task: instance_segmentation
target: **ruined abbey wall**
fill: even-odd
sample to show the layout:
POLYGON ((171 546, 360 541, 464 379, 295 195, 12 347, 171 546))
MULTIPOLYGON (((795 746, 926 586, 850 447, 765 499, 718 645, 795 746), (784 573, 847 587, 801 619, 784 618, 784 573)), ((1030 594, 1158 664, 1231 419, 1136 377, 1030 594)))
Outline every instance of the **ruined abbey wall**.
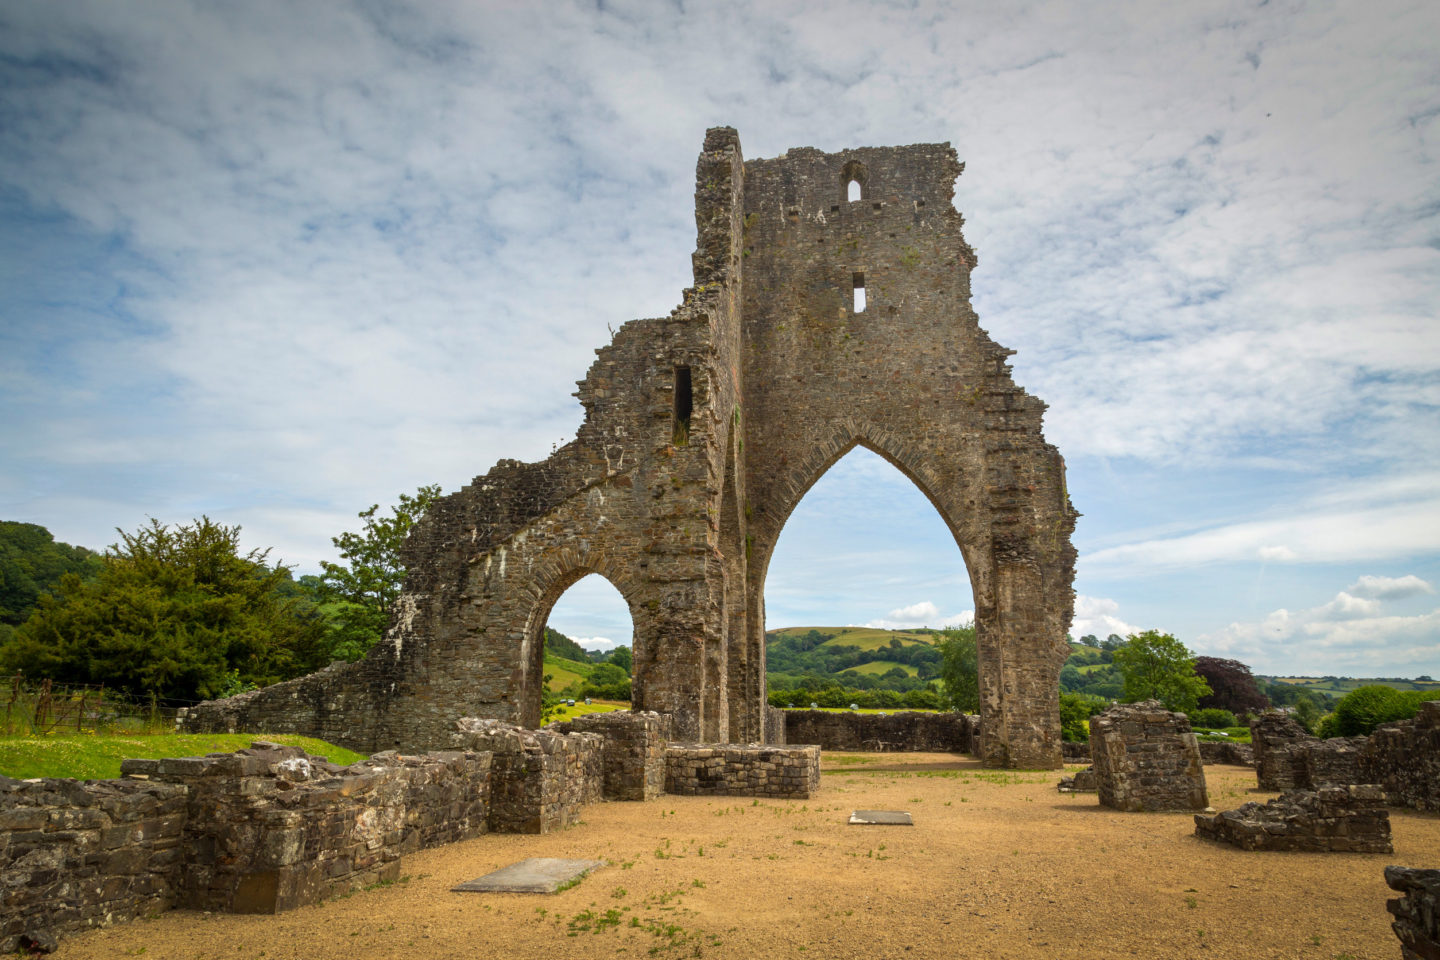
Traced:
POLYGON ((971 575, 980 653, 982 757, 993 766, 1059 767, 1058 679, 1073 602, 1073 511, 1065 491, 1063 460, 1040 434, 1044 405, 1014 384, 1004 350, 982 330, 968 300, 974 259, 951 201, 961 167, 948 143, 852 150, 831 154, 803 147, 773 159, 744 161, 734 129, 710 129, 696 169, 695 283, 669 317, 630 321, 601 350, 577 392, 586 414, 576 439, 539 464, 506 461, 431 507, 404 547, 408 577, 387 636, 364 661, 192 710, 189 727, 307 732, 362 750, 443 746, 456 716, 539 725, 544 625, 558 596, 585 574, 602 573, 626 599, 635 625, 633 705, 668 715, 677 740, 767 743, 763 594, 768 565, 785 522, 810 486, 847 451, 864 445, 894 464, 926 494, 953 535, 971 575))

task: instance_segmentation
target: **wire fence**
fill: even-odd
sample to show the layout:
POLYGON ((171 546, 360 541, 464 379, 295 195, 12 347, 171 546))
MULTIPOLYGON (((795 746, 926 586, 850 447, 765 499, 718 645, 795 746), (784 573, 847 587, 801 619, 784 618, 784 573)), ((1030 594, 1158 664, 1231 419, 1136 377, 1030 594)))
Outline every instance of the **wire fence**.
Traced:
POLYGON ((153 698, 148 702, 140 702, 99 685, 53 683, 50 679, 29 682, 18 672, 12 679, 4 713, 3 734, 31 736, 100 732, 157 733, 172 730, 174 709, 162 706, 153 698))

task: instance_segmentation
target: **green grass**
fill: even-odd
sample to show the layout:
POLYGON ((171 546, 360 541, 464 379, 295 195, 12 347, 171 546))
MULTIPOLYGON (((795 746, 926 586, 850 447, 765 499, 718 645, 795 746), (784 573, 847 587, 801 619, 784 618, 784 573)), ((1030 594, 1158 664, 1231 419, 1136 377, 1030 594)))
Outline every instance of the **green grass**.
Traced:
POLYGON ((897 667, 901 668, 909 676, 915 676, 918 672, 916 667, 891 661, 874 661, 849 668, 841 673, 852 671, 859 674, 870 675, 881 675, 897 667))
POLYGON ((1314 677, 1278 677, 1273 679, 1277 682, 1300 686, 1312 691, 1341 696, 1362 686, 1375 685, 1387 686, 1402 691, 1424 690, 1428 691, 1440 689, 1440 681, 1432 681, 1362 678, 1331 679, 1314 677))
POLYGON ((45 777, 83 779, 112 779, 120 777, 120 761, 129 758, 164 758, 194 756, 233 751, 247 747, 254 741, 263 740, 301 747, 308 753, 326 757, 336 763, 346 765, 364 759, 364 755, 312 738, 283 734, 183 734, 163 733, 152 735, 115 735, 93 734, 54 735, 45 737, 17 736, 0 738, 0 774, 18 779, 45 777))
POLYGON ((553 709, 548 718, 542 720, 542 726, 552 723, 575 719, 586 714, 611 712, 630 709, 631 705, 627 702, 597 700, 588 705, 582 700, 577 700, 575 707, 569 707, 562 705, 553 709))
MULTIPOLYGON (((913 708, 901 706, 890 708, 861 708, 852 712, 848 707, 842 708, 835 708, 819 707, 814 709, 819 711, 844 713, 853 712, 863 714, 878 714, 882 713, 893 714, 904 712, 929 713, 942 713, 947 711, 929 709, 913 708)), ((811 710, 808 703, 797 703, 793 710, 811 710)))
POLYGON ((572 684, 577 683, 590 676, 596 665, 558 657, 547 652, 544 658, 543 673, 552 676, 546 688, 553 693, 561 692, 572 684))
POLYGON ((779 630, 768 630, 767 638, 779 638, 783 636, 804 636, 813 629, 831 636, 822 646, 852 646, 863 651, 877 651, 884 646, 890 646, 890 638, 900 640, 901 646, 913 646, 919 643, 929 646, 936 642, 936 634, 927 630, 883 630, 866 626, 789 626, 779 630))

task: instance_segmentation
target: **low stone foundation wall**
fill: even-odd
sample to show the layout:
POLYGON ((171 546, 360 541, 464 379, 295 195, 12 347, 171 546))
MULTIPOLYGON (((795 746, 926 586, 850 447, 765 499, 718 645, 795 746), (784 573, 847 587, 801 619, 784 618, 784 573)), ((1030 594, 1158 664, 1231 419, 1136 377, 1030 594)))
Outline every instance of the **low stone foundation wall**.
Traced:
POLYGON ((1365 782, 1360 767, 1360 757, 1368 742, 1368 737, 1354 737, 1304 741, 1293 746, 1297 785, 1300 789, 1315 790, 1327 785, 1351 785, 1365 782))
POLYGON ((1268 712, 1253 718, 1250 722, 1253 752, 1259 789, 1270 791, 1284 791, 1302 786, 1303 775, 1298 747, 1316 740, 1301 725, 1286 713, 1268 712))
POLYGON ((1091 750, 1089 741, 1078 742, 1064 741, 1062 745, 1062 758, 1065 763, 1091 763, 1091 750))
POLYGON ((819 789, 821 748, 815 745, 782 747, 717 744, 670 744, 666 752, 666 792, 678 795, 701 796, 743 796, 802 799, 811 797, 819 789))
POLYGON ((178 906, 236 913, 274 913, 317 902, 346 891, 398 876, 402 854, 484 833, 487 827, 491 767, 489 755, 457 752, 411 757, 383 753, 349 767, 336 766, 293 747, 258 743, 250 749, 210 757, 123 761, 123 773, 186 787, 187 799, 178 906))
POLYGON ((1254 766, 1254 750, 1250 744, 1230 742, 1208 741, 1198 741, 1202 762, 1209 764, 1225 764, 1241 766, 1254 766))
POLYGON ((1361 775, 1366 781, 1380 784, 1384 788, 1389 804, 1440 813, 1440 701, 1423 702, 1418 715, 1412 720, 1382 726, 1373 733, 1360 756, 1361 775))
POLYGON ((187 791, 183 786, 135 781, 14 780, 0 777, 0 891, 4 891, 0 919, 0 953, 52 949, 63 935, 168 909, 178 901, 182 831, 185 825, 187 791))
POLYGON ((889 715, 813 710, 784 710, 785 738, 786 743, 817 744, 828 750, 974 753, 978 734, 978 716, 953 713, 936 714, 905 711, 889 715))
POLYGON ((489 827, 493 832, 541 834, 569 826, 579 820, 582 805, 603 799, 604 784, 604 737, 594 733, 562 733, 521 728, 495 720, 464 718, 455 721, 454 745, 458 748, 493 753, 489 817, 489 827))
POLYGON ((1199 810, 1208 806, 1205 778, 1197 741, 1184 714, 1168 711, 1155 699, 1134 704, 1115 705, 1090 720, 1093 763, 1100 804, 1125 811, 1199 810))
POLYGON ((39 780, 21 782, 0 778, 0 889, 4 889, 0 952, 35 945, 51 948, 58 936, 177 906, 232 912, 276 912, 316 902, 353 888, 398 875, 402 854, 477 835, 487 830, 491 755, 460 752, 410 757, 383 754, 349 767, 339 767, 292 747, 259 743, 238 753, 163 760, 127 760, 121 765, 128 779, 108 781, 39 780))
POLYGON ((665 739, 662 733, 665 726, 660 715, 654 712, 618 711, 585 715, 574 720, 550 725, 547 730, 557 733, 596 733, 604 738, 601 754, 603 759, 603 795, 606 800, 629 801, 647 801, 663 795, 665 783, 665 739))
POLYGON ((1252 801, 1236 809, 1212 815, 1195 815, 1196 835, 1204 839, 1232 844, 1247 850, 1291 850, 1311 852, 1393 853, 1388 812, 1385 808, 1383 791, 1375 785, 1325 786, 1317 791, 1291 790, 1263 805, 1252 801))
POLYGON ((1068 776, 1062 777, 1057 784, 1057 790, 1062 793, 1097 792, 1097 782, 1093 767, 1085 767, 1068 776))
POLYGON ((1399 866, 1387 866, 1384 873, 1387 886, 1403 895, 1387 901, 1386 908, 1395 917, 1391 927, 1401 942, 1403 960, 1435 960, 1440 957, 1440 870, 1407 868, 1399 866))

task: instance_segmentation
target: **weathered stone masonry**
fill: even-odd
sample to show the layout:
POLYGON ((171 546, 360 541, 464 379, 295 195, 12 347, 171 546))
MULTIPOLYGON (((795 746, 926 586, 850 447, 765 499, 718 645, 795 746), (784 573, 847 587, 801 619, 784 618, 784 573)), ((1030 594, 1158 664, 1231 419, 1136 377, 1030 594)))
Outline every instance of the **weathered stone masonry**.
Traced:
POLYGON ((1100 804, 1124 811, 1201 810, 1208 805, 1206 782, 1196 736, 1190 730, 1188 718, 1182 713, 1167 711, 1159 701, 1151 700, 1133 704, 1115 705, 1090 720, 1093 767, 1100 804))
POLYGON ((677 739, 767 743, 763 596, 767 568, 784 523, 811 485, 846 452, 863 445, 891 462, 926 494, 955 538, 971 575, 980 653, 981 755, 992 766, 1059 767, 1058 676, 1073 605, 1073 511, 1066 491, 1063 460, 1040 432, 1044 404, 1014 384, 1004 350, 981 329, 970 303, 970 273, 977 264, 951 200, 962 166, 947 143, 829 153, 802 147, 775 159, 744 161, 734 129, 708 130, 696 171, 694 282, 670 316, 627 322, 599 354, 577 393, 586 415, 575 439, 540 464, 506 460, 433 506, 406 543, 407 581, 386 637, 363 661, 192 710, 191 727, 304 732, 364 751, 444 746, 455 718, 474 715, 537 727, 540 714, 543 627, 559 595, 585 574, 601 573, 625 596, 635 626, 633 703, 672 716, 677 739), (853 180, 862 198, 846 199, 853 180))

